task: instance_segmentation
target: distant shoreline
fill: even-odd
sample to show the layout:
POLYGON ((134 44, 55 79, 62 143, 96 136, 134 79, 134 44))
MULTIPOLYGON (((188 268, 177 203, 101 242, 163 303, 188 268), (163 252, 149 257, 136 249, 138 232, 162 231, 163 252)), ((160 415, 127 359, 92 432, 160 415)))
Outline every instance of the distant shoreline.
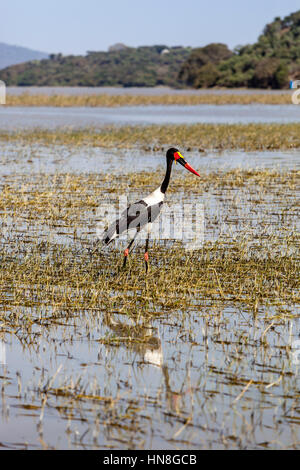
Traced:
POLYGON ((137 95, 150 96, 173 95, 189 95, 193 96, 206 95, 276 95, 289 94, 292 92, 288 89, 275 90, 273 89, 234 88, 227 88, 189 89, 191 88, 178 89, 167 87, 93 87, 72 87, 66 86, 50 87, 46 86, 42 87, 32 86, 7 86, 7 96, 17 96, 26 93, 30 95, 76 95, 96 95, 100 94, 115 95, 137 95))

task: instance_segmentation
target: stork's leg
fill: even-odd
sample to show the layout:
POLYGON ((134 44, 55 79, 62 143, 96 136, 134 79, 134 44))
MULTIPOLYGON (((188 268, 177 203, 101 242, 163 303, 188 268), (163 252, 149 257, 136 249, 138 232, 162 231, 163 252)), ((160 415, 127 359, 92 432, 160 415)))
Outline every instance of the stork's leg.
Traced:
POLYGON ((148 225, 148 226, 146 242, 145 246, 145 250, 144 257, 145 263, 146 273, 148 272, 149 264, 148 265, 149 257, 148 252, 149 240, 150 236, 151 224, 148 225))
POLYGON ((124 253, 123 268, 125 268, 127 260, 129 253, 129 251, 134 242, 136 237, 140 230, 137 230, 134 236, 131 240, 129 244, 125 250, 124 253))

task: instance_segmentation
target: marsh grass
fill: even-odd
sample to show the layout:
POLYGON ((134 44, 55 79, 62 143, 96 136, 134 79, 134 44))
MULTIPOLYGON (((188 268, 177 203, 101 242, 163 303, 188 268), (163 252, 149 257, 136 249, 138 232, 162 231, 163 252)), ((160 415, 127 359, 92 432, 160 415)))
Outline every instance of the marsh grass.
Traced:
POLYGON ((108 148, 133 148, 140 145, 146 151, 163 151, 169 146, 177 146, 182 149, 183 143, 186 151, 190 150, 203 152, 207 149, 221 150, 230 149, 242 149, 246 151, 259 150, 291 149, 300 147, 300 123, 285 124, 213 124, 132 126, 93 128, 73 130, 67 129, 50 131, 39 129, 27 131, 23 130, 12 132, 0 131, 0 138, 1 142, 18 142, 50 145, 59 144, 78 146, 94 146, 108 148))
MULTIPOLYGON (((297 209, 296 189, 299 185, 300 176, 298 171, 282 172, 271 170, 232 170, 225 172, 204 173, 200 180, 175 175, 170 188, 170 193, 183 191, 185 195, 192 191, 194 198, 210 191, 216 194, 235 194, 237 190, 242 191, 237 199, 227 200, 232 208, 225 217, 236 225, 235 205, 239 202, 246 215, 244 197, 249 199, 256 209, 252 214, 254 230, 260 222, 256 211, 264 211, 263 224, 259 229, 264 233, 265 243, 256 245, 253 232, 237 225, 235 235, 220 237, 217 242, 207 242, 202 249, 190 253, 177 243, 171 249, 160 243, 154 245, 151 251, 151 271, 146 280, 139 250, 131 257, 129 271, 120 270, 121 256, 118 250, 105 251, 96 241, 96 214, 105 194, 116 194, 133 190, 146 192, 160 183, 161 172, 129 173, 117 177, 109 174, 71 175, 40 175, 36 177, 28 176, 5 178, 0 197, 0 209, 2 217, 2 228, 0 285, 3 293, 2 306, 4 310, 13 306, 50 306, 56 309, 76 309, 101 307, 102 311, 118 310, 136 313, 142 308, 144 312, 162 309, 184 308, 216 301, 239 303, 252 306, 259 304, 290 305, 299 301, 297 273, 299 258, 296 254, 299 241, 296 231, 297 209), (281 230, 274 230, 274 224, 272 198, 277 199, 277 209, 281 230), (49 239, 51 232, 56 234, 49 239), (288 229, 286 224, 292 224, 288 229)), ((212 220, 207 224, 214 223, 213 214, 208 213, 212 220)))
MULTIPOLYGON (((24 220, 62 222, 73 228, 80 226, 81 221, 90 218, 89 223, 93 226, 96 210, 108 194, 119 195, 123 192, 139 190, 142 196, 160 184, 163 172, 159 169, 154 171, 147 171, 135 173, 125 173, 117 175, 107 173, 80 175, 69 174, 57 175, 40 174, 34 177, 27 175, 7 177, 2 180, 0 198, 0 209, 4 220, 10 217, 24 219, 24 220)), ((246 170, 235 169, 227 171, 219 171, 201 172, 201 178, 191 179, 189 175, 173 174, 172 183, 168 190, 168 194, 184 192, 184 194, 202 195, 208 192, 232 191, 243 188, 247 191, 249 199, 259 191, 256 203, 260 206, 266 199, 277 198, 281 202, 279 210, 282 210, 288 196, 293 198, 293 202, 289 202, 289 210, 297 209, 297 193, 300 183, 300 172, 296 170, 285 172, 268 169, 252 169, 246 170)))
MULTIPOLYGON (((122 253, 114 246, 107 250, 97 243, 96 230, 97 209, 104 197, 119 194, 123 191, 145 194, 161 181, 161 172, 129 173, 117 176, 108 174, 11 174, 1 178, 0 209, 1 216, 0 273, 1 335, 12 341, 17 359, 17 370, 9 363, 1 378, 2 395, 1 410, 4 424, 15 418, 14 436, 10 438, 6 427, 4 444, 16 448, 109 448, 136 449, 166 447, 171 448, 297 448, 300 417, 298 376, 292 361, 292 350, 288 340, 291 324, 299 315, 299 235, 297 231, 299 172, 253 169, 203 173, 201 180, 174 175, 168 198, 175 200, 179 193, 191 199, 212 196, 221 201, 225 219, 236 231, 205 242, 201 249, 189 252, 181 242, 150 243, 150 272, 145 276, 142 248, 137 247, 130 257, 127 268, 122 270, 122 253), (36 439, 24 442, 19 438, 22 418, 36 439), (49 419, 55 419, 55 433, 51 434, 47 428, 49 419), (244 226, 236 211, 238 205, 248 225, 244 226)), ((213 206, 206 214, 207 230, 220 223, 213 206)))
POLYGON ((190 106, 203 104, 218 105, 230 105, 239 104, 243 105, 256 104, 281 105, 292 104, 291 96, 285 93, 271 94, 210 94, 192 95, 184 94, 152 96, 142 95, 110 95, 106 94, 94 95, 34 95, 25 93, 17 96, 8 94, 7 99, 7 106, 42 106, 65 107, 111 107, 134 106, 165 105, 186 105, 190 106))
MULTIPOLYGON (((30 307, 35 310, 39 306, 47 310, 72 311, 76 309, 95 309, 100 308, 102 312, 111 311, 126 312, 136 316, 141 309, 146 314, 153 314, 178 308, 184 309, 201 307, 219 301, 231 304, 236 303, 253 308, 258 305, 279 305, 291 306, 299 302, 299 282, 297 274, 300 259, 292 255, 276 255, 269 259, 262 259, 258 250, 247 250, 244 244, 236 242, 232 244, 206 245, 202 250, 189 253, 179 247, 171 251, 155 245, 151 251, 151 273, 145 279, 142 253, 138 250, 132 257, 129 270, 124 272, 120 269, 121 255, 119 251, 104 255, 100 252, 92 256, 88 250, 80 252, 58 246, 37 245, 27 249, 25 244, 22 250, 8 252, 1 246, 1 264, 0 285, 2 293, 2 320, 5 312, 13 307, 30 307)), ((297 241, 290 238, 289 246, 297 241)), ((33 315, 32 320, 38 320, 33 315)), ((30 315, 26 318, 30 321, 30 315)))

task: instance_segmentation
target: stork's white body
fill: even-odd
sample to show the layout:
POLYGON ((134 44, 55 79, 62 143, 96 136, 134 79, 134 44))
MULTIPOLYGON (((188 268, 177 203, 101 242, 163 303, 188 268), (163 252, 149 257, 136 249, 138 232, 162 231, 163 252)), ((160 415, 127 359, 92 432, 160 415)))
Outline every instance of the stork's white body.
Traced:
POLYGON ((152 224, 159 214, 164 200, 165 195, 161 192, 161 187, 158 187, 157 189, 143 199, 140 200, 129 206, 122 214, 120 218, 110 225, 103 235, 103 240, 105 244, 109 244, 116 238, 123 233, 127 231, 128 232, 134 230, 138 232, 143 229, 146 229, 149 235, 152 224))
POLYGON ((165 196, 166 195, 161 192, 161 187, 159 186, 158 188, 149 195, 142 200, 147 204, 148 207, 159 203, 164 201, 165 196))

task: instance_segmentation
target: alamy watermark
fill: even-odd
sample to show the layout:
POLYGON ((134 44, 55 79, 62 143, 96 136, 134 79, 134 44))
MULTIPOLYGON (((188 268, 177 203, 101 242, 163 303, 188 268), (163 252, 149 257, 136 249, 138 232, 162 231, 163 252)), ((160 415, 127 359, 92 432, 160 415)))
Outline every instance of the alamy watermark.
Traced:
MULTIPOLYGON (((181 241, 187 250, 199 249, 203 246, 204 240, 204 207, 202 203, 196 201, 190 202, 183 200, 179 202, 171 204, 167 202, 160 207, 155 206, 147 208, 143 202, 131 203, 128 199, 127 195, 121 195, 117 201, 104 200, 98 208, 97 215, 97 238, 102 239, 104 234, 108 227, 110 236, 120 225, 125 230, 116 239, 122 242, 119 244, 121 249, 124 241, 130 241, 134 236, 139 225, 141 229, 136 240, 145 240, 148 236, 147 228, 150 228, 150 240, 170 240, 181 241), (149 227, 146 221, 157 215, 154 222, 149 227), (127 211, 128 206, 131 206, 129 213, 127 211), (159 215, 155 212, 158 211, 159 215)), ((136 194, 134 199, 139 201, 138 197, 136 194)))
POLYGON ((291 335, 294 329, 293 339, 290 341, 291 351, 291 358, 293 365, 300 365, 300 316, 292 322, 291 327, 291 335), (295 337, 299 339, 294 339, 295 337))
POLYGON ((300 363, 300 340, 296 340, 291 343, 292 354, 292 363, 295 365, 299 365, 300 363))
POLYGON ((294 81, 290 81, 290 89, 296 89, 292 94, 291 100, 292 98, 292 103, 297 105, 300 104, 300 80, 296 80, 294 81))
POLYGON ((6 349, 4 340, 0 339, 0 365, 5 365, 6 363, 6 349))
POLYGON ((1 79, 0 81, 0 105, 5 105, 6 103, 6 88, 5 81, 4 83, 1 79))

